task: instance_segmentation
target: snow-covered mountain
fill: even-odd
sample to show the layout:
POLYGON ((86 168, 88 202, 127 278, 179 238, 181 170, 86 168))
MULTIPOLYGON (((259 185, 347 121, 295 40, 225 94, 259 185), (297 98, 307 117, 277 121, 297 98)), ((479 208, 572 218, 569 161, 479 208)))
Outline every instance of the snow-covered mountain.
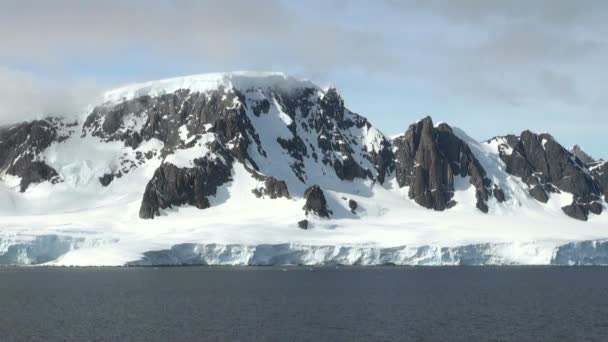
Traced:
POLYGON ((497 137, 485 142, 477 142, 458 129, 426 117, 403 129, 404 133, 389 140, 365 118, 348 110, 336 88, 322 89, 314 84, 279 73, 224 73, 192 76, 131 85, 108 92, 76 121, 52 117, 0 128, 0 264, 61 264, 94 265, 211 263, 224 264, 329 263, 370 264, 607 263, 608 248, 601 240, 608 237, 608 165, 602 161, 581 160, 581 149, 567 150, 549 135, 530 132, 497 137))

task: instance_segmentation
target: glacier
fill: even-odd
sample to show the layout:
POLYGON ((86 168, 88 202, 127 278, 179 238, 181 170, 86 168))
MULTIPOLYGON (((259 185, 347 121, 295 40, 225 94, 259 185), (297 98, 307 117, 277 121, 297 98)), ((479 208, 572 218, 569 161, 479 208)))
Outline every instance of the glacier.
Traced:
POLYGON ((66 235, 49 234, 30 237, 19 236, 7 237, 0 237, 0 265, 39 265, 51 262, 62 256, 70 251, 86 248, 101 246, 108 243, 116 242, 118 240, 109 240, 101 238, 96 238, 78 237, 66 235))
POLYGON ((145 252, 140 260, 129 262, 128 265, 254 265, 261 266, 284 265, 305 265, 316 266, 339 265, 360 265, 364 266, 385 265, 503 265, 531 263, 544 263, 551 259, 553 249, 541 247, 535 244, 492 244, 486 243, 454 247, 425 246, 415 247, 406 246, 385 248, 365 246, 315 246, 295 244, 266 244, 254 246, 240 245, 196 244, 178 244, 167 250, 145 252))
POLYGON ((257 266, 294 265, 320 266, 345 265, 377 266, 381 265, 416 266, 451 266, 462 265, 473 266, 496 265, 608 265, 608 241, 581 241, 556 246, 549 243, 487 243, 450 247, 430 246, 410 247, 406 246, 386 248, 359 246, 311 246, 295 244, 260 245, 256 246, 204 244, 178 244, 167 250, 145 252, 140 260, 130 262, 126 265, 150 266, 155 265, 253 265, 257 266))
MULTIPOLYGON (((400 266, 473 266, 496 265, 545 265, 568 266, 608 266, 608 240, 589 240, 568 243, 538 242, 481 243, 450 247, 427 245, 415 247, 411 246, 392 247, 329 245, 316 246, 293 243, 249 245, 243 244, 209 244, 183 243, 174 245, 167 249, 145 251, 138 259, 128 261, 117 266, 183 266, 187 265, 258 266, 336 266, 340 265, 369 266, 391 265, 400 266)), ((86 252, 86 250, 116 244, 119 240, 52 235, 42 235, 31 238, 0 239, 0 265, 34 265, 67 266, 71 265, 63 256, 71 252, 86 252)))

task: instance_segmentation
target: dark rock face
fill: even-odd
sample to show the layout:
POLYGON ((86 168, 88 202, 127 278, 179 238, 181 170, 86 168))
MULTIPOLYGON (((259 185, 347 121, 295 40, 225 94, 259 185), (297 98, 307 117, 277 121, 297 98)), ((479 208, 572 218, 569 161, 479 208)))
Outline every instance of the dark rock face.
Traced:
POLYGON ((8 172, 11 172, 22 177, 20 183, 20 191, 25 192, 31 183, 38 183, 49 180, 55 183, 59 181, 53 178, 58 176, 56 171, 45 163, 35 161, 25 160, 15 163, 13 168, 9 168, 8 172))
POLYGON ((562 209, 567 215, 571 217, 579 220, 586 221, 588 218, 589 210, 587 206, 579 204, 575 203, 577 204, 573 204, 562 207, 562 209))
POLYGON ((304 171, 304 158, 311 158, 324 164, 334 170, 339 179, 352 181, 356 178, 371 179, 382 183, 388 173, 392 171, 393 161, 392 154, 388 140, 379 134, 378 148, 368 151, 360 138, 362 133, 373 129, 371 124, 364 118, 346 109, 343 100, 334 88, 330 88, 319 98, 316 94, 317 90, 311 88, 298 90, 291 93, 277 92, 273 95, 284 111, 293 121, 289 128, 293 135, 291 139, 279 139, 278 142, 295 161, 290 165, 293 171, 303 183, 307 183, 304 171), (308 136, 316 136, 316 141, 308 141, 308 136))
POLYGON ((580 220, 586 220, 592 206, 593 212, 597 212, 601 193, 601 187, 591 175, 586 165, 581 159, 570 152, 561 145, 549 134, 537 134, 525 130, 520 136, 511 135, 499 138, 502 142, 499 146, 499 156, 505 164, 507 173, 520 177, 524 182, 530 186, 530 194, 539 201, 544 203, 548 202, 548 193, 564 191, 574 195, 573 204, 562 208, 567 215, 580 220))
POLYGON ((23 123, 4 128, 0 128, 0 172, 5 171, 10 175, 21 177, 21 182, 20 187, 22 192, 26 191, 30 184, 46 181, 51 181, 55 182, 59 181, 57 172, 53 168, 46 164, 39 155, 54 142, 61 142, 68 138, 73 131, 72 128, 78 123, 64 123, 61 119, 49 118, 44 120, 37 120, 23 123))
POLYGON ((491 181, 485 177, 486 173, 466 143, 456 136, 447 124, 441 124, 435 128, 430 117, 427 117, 417 123, 410 126, 404 135, 394 139, 393 143, 395 148, 394 152, 396 160, 396 178, 400 187, 410 186, 409 197, 415 200, 419 205, 437 210, 444 210, 457 204, 453 201, 454 189, 454 177, 463 177, 470 176, 470 183, 476 188, 477 208, 483 212, 487 212, 488 208, 486 204, 491 194, 496 194, 496 198, 504 201, 504 192, 492 185, 491 181))
POLYGON ((309 225, 309 224, 308 220, 305 219, 298 222, 298 227, 301 229, 306 229, 304 230, 308 229, 309 225))
POLYGON ((332 211, 328 209, 326 200, 324 194, 322 190, 319 186, 315 185, 306 189, 304 193, 304 197, 306 202, 303 208, 306 214, 312 213, 320 217, 329 218, 332 213, 332 211))
POLYGON ((264 186, 251 191, 258 197, 262 197, 266 196, 272 199, 282 198, 291 198, 288 189, 286 182, 282 180, 279 180, 271 176, 267 176, 269 177, 264 177, 264 186))
POLYGON ((200 209, 204 209, 210 206, 208 196, 215 195, 218 187, 232 180, 231 171, 233 159, 226 151, 215 150, 223 157, 214 159, 207 157, 195 159, 193 168, 181 168, 169 163, 164 163, 155 171, 154 175, 147 185, 144 193, 139 215, 143 219, 150 219, 160 215, 160 210, 185 204, 192 205, 200 209))
POLYGON ((493 190, 493 194, 494 196, 500 204, 506 200, 506 197, 503 190, 499 188, 495 187, 493 190))
POLYGON ((600 188, 605 197, 605 200, 608 201, 608 162, 601 162, 591 168, 591 173, 594 179, 600 188))
POLYGON ((252 105, 252 109, 255 115, 259 117, 261 114, 265 114, 269 112, 270 108, 270 102, 266 99, 264 99, 260 101, 255 101, 252 105))
POLYGON ((84 123, 83 136, 88 134, 101 138, 105 141, 123 141, 127 147, 137 148, 142 142, 154 138, 163 142, 165 155, 182 146, 182 142, 180 128, 185 124, 189 137, 208 132, 213 132, 217 134, 222 142, 230 143, 232 155, 240 161, 247 161, 255 165, 246 152, 252 141, 259 143, 259 138, 245 112, 245 108, 240 104, 243 99, 243 95, 237 91, 227 93, 221 88, 207 93, 191 92, 187 90, 179 90, 170 94, 165 94, 157 97, 143 96, 116 104, 101 105, 95 108, 84 123))
POLYGON ((335 88, 330 88, 321 100, 319 104, 319 109, 314 115, 309 118, 309 125, 315 128, 318 133, 318 144, 321 150, 323 164, 332 165, 338 177, 343 180, 352 180, 356 178, 360 178, 371 177, 370 171, 365 169, 355 161, 354 152, 348 131, 355 126, 367 124, 366 120, 361 117, 354 115, 352 119, 346 113, 343 100, 338 93, 335 88), (334 158, 334 151, 338 151, 342 158, 334 158))
POLYGON ((603 207, 601 203, 597 201, 596 201, 588 204, 588 208, 590 212, 594 214, 599 215, 603 212, 603 207))
POLYGON ((115 177, 114 174, 105 174, 101 177, 99 177, 99 181, 102 186, 107 186, 113 181, 115 177))
POLYGON ((378 151, 374 150, 368 152, 370 156, 370 160, 378 171, 377 181, 384 184, 385 177, 391 173, 395 170, 395 155, 393 154, 392 147, 389 141, 385 139, 383 139, 380 144, 380 147, 378 151))
POLYGON ((543 187, 539 185, 536 185, 529 190, 530 195, 538 201, 546 204, 549 198, 543 187))
POLYGON ((358 208, 358 204, 355 200, 351 199, 349 199, 348 204, 349 208, 352 213, 355 213, 357 208, 358 208))

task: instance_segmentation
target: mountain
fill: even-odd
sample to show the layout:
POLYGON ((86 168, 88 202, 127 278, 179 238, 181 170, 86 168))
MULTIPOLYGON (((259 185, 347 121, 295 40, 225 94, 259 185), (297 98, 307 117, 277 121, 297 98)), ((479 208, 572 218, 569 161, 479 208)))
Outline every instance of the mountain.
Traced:
MULTIPOLYGON (((39 263, 93 265, 211 263, 225 264, 328 263, 408 263, 457 264, 578 262, 591 259, 576 254, 576 243, 606 238, 608 177, 607 163, 584 160, 580 149, 567 150, 549 135, 525 131, 518 135, 504 135, 479 143, 448 123, 436 123, 428 116, 404 128, 403 134, 388 139, 364 117, 348 110, 336 88, 326 88, 279 73, 243 72, 199 75, 131 85, 108 92, 76 121, 59 118, 31 121, 0 128, 0 264, 35 264, 39 263)), ((601 261, 604 246, 596 243, 601 261)))

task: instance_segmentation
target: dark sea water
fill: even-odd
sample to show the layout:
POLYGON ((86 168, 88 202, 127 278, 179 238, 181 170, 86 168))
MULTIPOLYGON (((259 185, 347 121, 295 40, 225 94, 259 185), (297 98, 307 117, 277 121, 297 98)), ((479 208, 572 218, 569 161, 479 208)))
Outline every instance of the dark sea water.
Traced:
POLYGON ((361 268, 355 267, 333 268, 256 268, 175 267, 168 268, 0 268, 0 341, 404 341, 608 341, 608 268, 590 267, 438 267, 416 268, 390 267, 361 268))

